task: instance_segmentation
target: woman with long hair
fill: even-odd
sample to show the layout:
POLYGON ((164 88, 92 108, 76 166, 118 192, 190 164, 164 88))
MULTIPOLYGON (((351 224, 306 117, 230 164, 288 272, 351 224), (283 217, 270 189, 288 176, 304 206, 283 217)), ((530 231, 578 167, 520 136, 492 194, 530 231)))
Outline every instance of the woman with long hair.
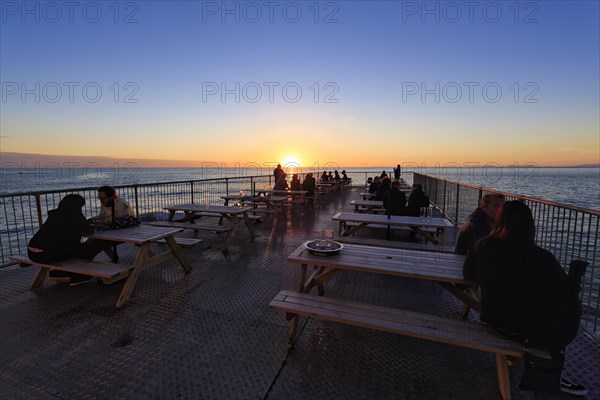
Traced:
MULTIPOLYGON (((514 339, 530 346, 546 350, 561 371, 564 358, 564 347, 577 336, 581 306, 578 296, 582 276, 585 272, 586 262, 572 261, 570 275, 566 274, 561 265, 551 253, 535 244, 535 225, 531 210, 526 204, 520 201, 507 201, 498 212, 494 227, 490 234, 476 242, 473 251, 469 252, 463 270, 464 277, 478 283, 481 289, 481 302, 480 319, 514 339)), ((577 395, 584 395, 588 392, 585 387, 575 384, 563 377, 560 381, 560 389, 565 392, 577 395)), ((559 384, 557 377, 556 388, 559 384)))

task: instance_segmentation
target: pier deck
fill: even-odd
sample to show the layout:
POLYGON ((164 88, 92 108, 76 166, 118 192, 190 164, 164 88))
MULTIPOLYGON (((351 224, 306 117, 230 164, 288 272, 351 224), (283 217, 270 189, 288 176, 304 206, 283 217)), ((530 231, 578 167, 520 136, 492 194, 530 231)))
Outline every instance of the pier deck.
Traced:
MULTIPOLYGON (((46 281, 42 287, 31 292, 29 286, 38 269, 11 267, 0 271, 0 399, 345 399, 474 399, 499 399, 494 354, 361 328, 304 318, 299 319, 297 347, 303 350, 287 352, 288 323, 283 314, 267 306, 280 290, 297 288, 298 268, 285 262, 289 254, 312 235, 314 228, 337 228, 331 216, 340 211, 352 212, 349 200, 360 198, 361 187, 331 194, 318 208, 299 207, 265 217, 274 220, 255 224, 256 239, 241 230, 224 255, 222 239, 208 233, 197 233, 204 240, 187 254, 194 267, 187 277, 175 261, 154 267, 139 277, 135 294, 123 309, 114 309, 114 299, 122 287, 90 284, 73 287, 46 281)), ((348 272, 327 283, 328 296, 438 315, 460 318, 459 300, 432 282, 348 272)), ((600 345, 581 332, 568 349, 565 374, 590 389, 587 399, 600 399, 600 345)), ((510 368, 513 399, 533 399, 533 393, 518 390, 522 367, 510 368)), ((133 246, 119 246, 122 263, 134 256, 133 246)), ((372 238, 384 239, 386 233, 376 230, 360 232, 372 238)), ((535 399, 562 399, 570 396, 538 394, 535 399)), ((448 232, 444 240, 452 241, 456 232, 448 232)), ((397 239, 409 233, 396 231, 397 239)), ((468 318, 477 320, 472 310, 468 318)))

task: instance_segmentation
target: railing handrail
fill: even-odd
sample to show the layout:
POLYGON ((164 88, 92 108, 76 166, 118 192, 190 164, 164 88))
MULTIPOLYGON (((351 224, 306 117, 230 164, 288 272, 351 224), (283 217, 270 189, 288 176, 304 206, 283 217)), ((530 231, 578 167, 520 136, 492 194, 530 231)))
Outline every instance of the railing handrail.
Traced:
POLYGON ((581 207, 559 203, 555 202, 532 197, 525 196, 499 190, 474 185, 441 178, 434 176, 414 172, 415 175, 433 179, 444 182, 454 184, 458 186, 467 187, 491 193, 498 193, 508 197, 512 197, 523 200, 535 202, 547 205, 556 206, 573 211, 589 213, 590 215, 600 216, 600 210, 589 209, 581 207))

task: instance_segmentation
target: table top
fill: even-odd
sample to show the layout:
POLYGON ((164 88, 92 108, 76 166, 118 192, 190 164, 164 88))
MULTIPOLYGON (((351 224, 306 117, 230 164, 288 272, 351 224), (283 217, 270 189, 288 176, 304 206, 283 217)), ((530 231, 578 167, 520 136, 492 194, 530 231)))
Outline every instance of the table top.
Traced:
POLYGON ((170 206, 163 208, 169 211, 201 212, 205 213, 226 214, 237 214, 247 212, 253 209, 248 206, 238 207, 228 206, 210 205, 207 209, 206 205, 195 204, 189 203, 185 203, 187 204, 182 204, 170 206))
POLYGON ((270 189, 268 190, 256 190, 257 193, 265 193, 282 194, 289 194, 293 195, 297 194, 299 195, 308 193, 308 191, 304 190, 274 190, 270 189))
POLYGON ((379 200, 353 200, 349 203, 354 206, 376 206, 383 207, 383 201, 379 200))
POLYGON ((121 229, 101 231, 92 234, 86 235, 88 238, 126 243, 142 244, 159 240, 174 235, 183 231, 182 229, 157 227, 145 225, 140 225, 140 226, 121 229))
POLYGON ((435 281, 457 283, 474 284, 463 277, 462 268, 466 257, 462 255, 414 250, 383 248, 383 247, 346 244, 339 254, 328 256, 314 255, 308 252, 305 246, 306 241, 291 253, 286 261, 296 264, 314 265, 339 269, 360 271, 435 281))
POLYGON ((425 227, 440 228, 447 228, 454 227, 451 221, 445 218, 434 217, 429 220, 421 220, 420 217, 391 215, 391 216, 377 214, 359 213, 347 213, 342 212, 335 214, 332 218, 333 221, 348 221, 362 223, 366 223, 390 225, 425 227))
POLYGON ((280 202, 287 201, 287 196, 275 196, 271 195, 273 196, 255 196, 248 199, 248 201, 257 202, 280 202))

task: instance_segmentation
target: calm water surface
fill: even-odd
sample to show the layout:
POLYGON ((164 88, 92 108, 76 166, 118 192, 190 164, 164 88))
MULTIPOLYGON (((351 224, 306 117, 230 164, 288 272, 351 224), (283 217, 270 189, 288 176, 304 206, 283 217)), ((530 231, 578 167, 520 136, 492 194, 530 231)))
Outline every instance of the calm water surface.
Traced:
MULTIPOLYGON (((537 167, 495 168, 429 168, 403 169, 403 174, 409 181, 412 176, 411 171, 422 173, 450 180, 559 203, 597 210, 600 210, 600 167, 586 168, 541 168, 537 167)), ((0 171, 0 194, 17 193, 73 188, 94 187, 106 184, 110 184, 115 186, 148 183, 244 176, 248 175, 271 174, 271 168, 138 168, 134 165, 127 165, 117 168, 102 168, 95 166, 84 168, 71 168, 54 166, 34 169, 4 169, 0 171)), ((378 175, 384 170, 391 174, 392 167, 370 167, 352 168, 336 167, 340 171, 344 168, 355 182, 364 182, 368 176, 378 175)))

